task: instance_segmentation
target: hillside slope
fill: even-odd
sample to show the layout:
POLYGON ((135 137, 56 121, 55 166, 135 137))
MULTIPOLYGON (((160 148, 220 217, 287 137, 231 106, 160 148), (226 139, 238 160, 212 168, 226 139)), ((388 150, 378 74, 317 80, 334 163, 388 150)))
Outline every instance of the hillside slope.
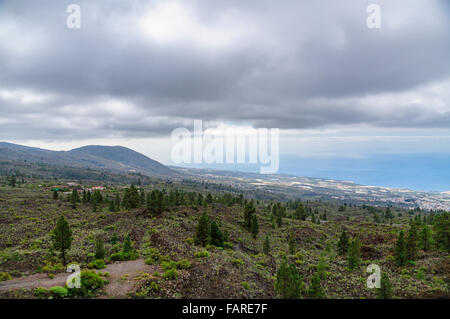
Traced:
POLYGON ((87 146, 68 151, 53 151, 18 145, 4 142, 0 142, 0 159, 12 161, 25 161, 33 163, 41 163, 50 165, 109 170, 125 172, 137 172, 152 176, 170 175, 172 170, 160 163, 144 155, 127 148, 118 146, 87 146))

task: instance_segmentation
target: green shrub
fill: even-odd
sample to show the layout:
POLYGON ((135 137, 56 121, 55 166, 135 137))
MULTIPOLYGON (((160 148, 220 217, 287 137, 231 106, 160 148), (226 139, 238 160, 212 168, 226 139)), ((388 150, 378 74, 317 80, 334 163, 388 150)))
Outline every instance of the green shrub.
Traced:
POLYGON ((416 278, 420 280, 424 280, 425 279, 425 275, 423 271, 422 270, 418 270, 416 274, 416 278))
POLYGON ((98 259, 88 264, 88 268, 91 269, 104 269, 105 267, 105 261, 102 259, 98 259))
POLYGON ((201 252, 196 252, 194 255, 195 258, 208 258, 210 255, 211 254, 207 251, 199 251, 201 252))
POLYGON ((90 296, 94 294, 96 290, 103 287, 105 283, 105 281, 101 278, 99 274, 92 270, 85 270, 81 272, 81 287, 79 288, 74 288, 71 290, 75 294, 81 295, 84 296, 90 296))
POLYGON ((110 259, 114 261, 121 261, 134 260, 138 258, 139 256, 137 252, 133 251, 126 252, 122 251, 121 251, 111 255, 110 259))
POLYGON ((39 298, 48 296, 49 295, 49 291, 46 288, 40 287, 34 289, 34 295, 39 298))
POLYGON ((241 282, 241 286, 247 290, 249 290, 250 287, 248 282, 241 282))
POLYGON ((166 280, 174 280, 178 279, 178 273, 176 269, 170 269, 166 271, 165 271, 163 275, 163 278, 166 280))
POLYGON ((11 280, 11 275, 9 273, 5 272, 0 272, 0 281, 2 281, 11 280))
POLYGON ((166 271, 166 270, 175 269, 177 268, 177 263, 174 261, 164 261, 161 263, 162 269, 166 271))
POLYGON ((50 292, 56 297, 59 298, 63 298, 68 296, 69 292, 67 288, 59 286, 55 286, 50 288, 50 292))
POLYGON ((187 269, 191 268, 191 262, 189 260, 185 259, 181 260, 176 263, 176 267, 179 269, 187 269))
POLYGON ((231 258, 231 263, 235 266, 240 267, 238 266, 243 266, 245 264, 243 260, 238 258, 233 258, 232 260, 231 258))
POLYGON ((147 265, 151 265, 155 263, 156 261, 151 257, 145 259, 145 262, 147 265))

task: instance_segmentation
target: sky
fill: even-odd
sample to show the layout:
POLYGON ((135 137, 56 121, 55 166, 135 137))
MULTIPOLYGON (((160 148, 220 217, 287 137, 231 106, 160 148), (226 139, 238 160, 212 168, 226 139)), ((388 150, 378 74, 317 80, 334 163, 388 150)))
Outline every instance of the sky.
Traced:
MULTIPOLYGON (((326 1, 220 0, 100 1, 2 0, 0 4, 0 140, 56 150, 66 150, 88 144, 120 145, 132 148, 166 164, 173 164, 171 156, 173 130, 182 126, 192 130, 193 120, 202 120, 205 127, 264 128, 280 128, 280 172, 306 176, 352 180, 362 184, 442 191, 450 190, 450 116, 450 2, 443 0, 342 0, 326 1), (81 28, 67 28, 68 4, 77 3, 81 10, 81 28), (367 23, 369 4, 378 4, 380 8, 380 28, 368 28, 367 23)), ((225 169, 250 170, 248 165, 225 165, 225 169)))

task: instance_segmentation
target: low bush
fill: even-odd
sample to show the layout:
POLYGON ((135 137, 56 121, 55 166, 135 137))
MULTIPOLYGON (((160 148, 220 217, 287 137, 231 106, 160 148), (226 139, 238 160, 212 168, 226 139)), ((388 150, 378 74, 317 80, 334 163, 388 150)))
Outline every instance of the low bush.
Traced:
POLYGON ((81 287, 79 288, 74 288, 70 290, 74 294, 84 296, 92 296, 98 289, 103 287, 105 283, 105 282, 101 277, 101 276, 94 271, 92 270, 85 270, 81 272, 81 287))
POLYGON ((2 281, 11 280, 11 275, 9 273, 5 272, 0 272, 0 281, 2 281))
POLYGON ((64 298, 68 296, 69 294, 69 292, 67 288, 59 286, 55 286, 50 288, 50 292, 53 293, 51 294, 57 298, 64 298))
POLYGON ((207 251, 198 251, 200 252, 196 252, 194 255, 195 258, 208 258, 210 255, 211 254, 207 251))
POLYGON ((176 269, 170 269, 166 271, 165 271, 163 275, 163 278, 166 280, 174 280, 178 279, 178 273, 176 269))
POLYGON ((179 269, 187 269, 191 268, 191 262, 189 260, 185 259, 181 260, 176 263, 176 267, 179 269))
POLYGON ((104 269, 106 265, 105 266, 105 261, 102 259, 98 259, 88 264, 88 268, 91 269, 104 269))

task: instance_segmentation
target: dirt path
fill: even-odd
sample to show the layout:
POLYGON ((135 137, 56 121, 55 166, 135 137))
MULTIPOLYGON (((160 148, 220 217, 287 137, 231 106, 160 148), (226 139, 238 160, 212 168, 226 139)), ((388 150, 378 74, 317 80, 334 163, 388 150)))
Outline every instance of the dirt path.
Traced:
MULTIPOLYGON (((98 270, 102 272, 108 272, 111 276, 106 279, 110 282, 105 288, 105 293, 102 297, 106 298, 115 297, 122 297, 126 296, 128 292, 132 291, 136 283, 135 278, 143 273, 147 273, 152 274, 159 269, 155 266, 146 265, 143 259, 133 260, 134 261, 117 262, 113 264, 108 264, 105 269, 98 270)), ((39 287, 48 288, 55 286, 64 286, 69 273, 58 273, 52 280, 45 274, 37 274, 1 282, 0 283, 0 292, 8 291, 23 288, 35 288, 39 287)))

